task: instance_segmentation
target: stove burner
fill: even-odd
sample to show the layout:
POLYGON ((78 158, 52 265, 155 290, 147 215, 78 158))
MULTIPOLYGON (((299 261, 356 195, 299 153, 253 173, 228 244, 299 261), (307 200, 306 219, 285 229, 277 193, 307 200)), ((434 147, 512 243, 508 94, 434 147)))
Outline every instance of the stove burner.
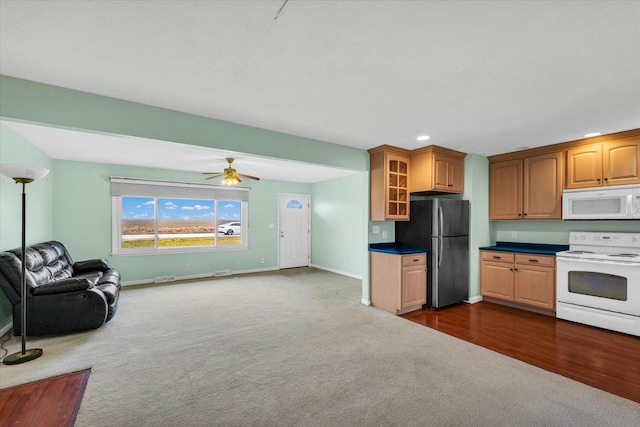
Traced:
POLYGON ((622 253, 618 254, 610 254, 609 256, 633 258, 640 257, 640 255, 636 254, 625 253, 622 253))

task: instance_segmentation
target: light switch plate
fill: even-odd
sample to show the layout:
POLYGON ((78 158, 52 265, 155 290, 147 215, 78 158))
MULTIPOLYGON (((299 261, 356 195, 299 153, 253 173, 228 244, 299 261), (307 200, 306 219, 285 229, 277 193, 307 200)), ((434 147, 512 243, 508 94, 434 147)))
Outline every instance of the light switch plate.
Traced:
POLYGON ((378 226, 373 226, 373 234, 379 234, 380 232, 380 227, 378 226))

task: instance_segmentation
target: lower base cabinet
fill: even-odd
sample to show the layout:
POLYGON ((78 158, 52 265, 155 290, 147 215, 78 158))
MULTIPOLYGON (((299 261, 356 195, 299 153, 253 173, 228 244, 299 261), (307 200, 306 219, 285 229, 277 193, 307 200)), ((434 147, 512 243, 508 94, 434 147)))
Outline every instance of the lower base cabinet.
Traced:
POLYGON ((481 267, 481 275, 480 282, 482 295, 488 297, 517 303, 546 310, 555 311, 556 289, 555 256, 515 253, 496 251, 480 251, 481 267))
POLYGON ((395 314, 401 314, 420 309, 426 302, 426 282, 427 278, 426 263, 426 253, 400 255, 378 252, 370 252, 370 289, 372 305, 395 314))

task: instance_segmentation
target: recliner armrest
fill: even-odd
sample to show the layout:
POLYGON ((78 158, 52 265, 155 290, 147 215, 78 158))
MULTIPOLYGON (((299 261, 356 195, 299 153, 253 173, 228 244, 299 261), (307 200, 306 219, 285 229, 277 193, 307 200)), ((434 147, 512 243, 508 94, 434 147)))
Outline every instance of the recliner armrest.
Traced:
POLYGON ((56 281, 52 281, 34 288, 33 291, 34 296, 66 293, 87 290, 94 287, 93 283, 85 278, 70 278, 56 281))
POLYGON ((73 264, 73 268, 74 274, 79 274, 94 271, 101 271, 103 272, 111 268, 108 263, 106 259, 94 259, 92 260, 88 260, 76 262, 73 264))

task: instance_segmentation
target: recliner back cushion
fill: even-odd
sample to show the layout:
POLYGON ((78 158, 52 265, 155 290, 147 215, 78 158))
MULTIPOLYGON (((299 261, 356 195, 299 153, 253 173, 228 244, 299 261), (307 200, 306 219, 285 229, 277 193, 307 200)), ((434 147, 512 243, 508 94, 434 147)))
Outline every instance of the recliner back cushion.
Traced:
MULTIPOLYGON (((26 250, 25 264, 27 272, 27 287, 39 286, 52 280, 57 280, 69 278, 73 276, 73 263, 66 249, 59 242, 46 242, 27 247, 26 250)), ((21 258, 21 248, 10 251, 19 259, 21 258)))

